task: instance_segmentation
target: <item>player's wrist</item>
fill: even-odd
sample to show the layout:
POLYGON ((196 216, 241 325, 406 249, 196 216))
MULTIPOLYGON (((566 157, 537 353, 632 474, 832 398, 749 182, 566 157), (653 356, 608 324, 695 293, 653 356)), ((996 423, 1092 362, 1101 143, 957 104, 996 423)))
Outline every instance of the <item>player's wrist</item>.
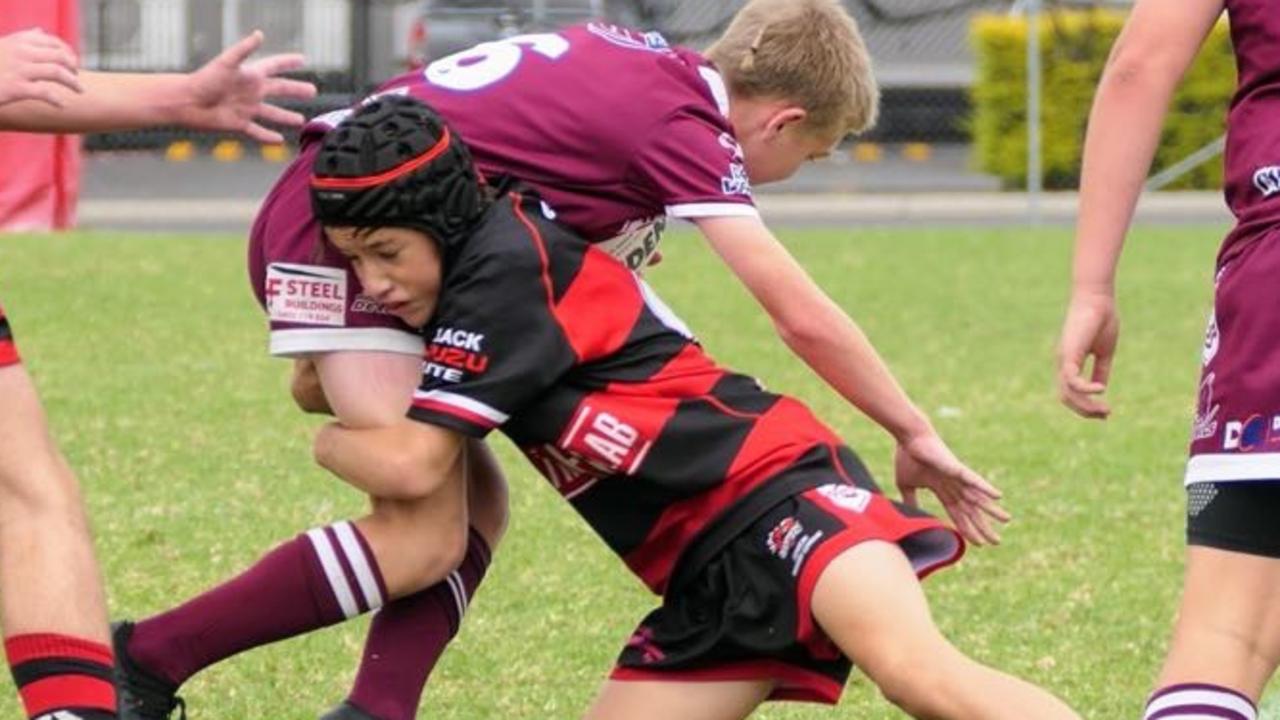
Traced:
POLYGON ((886 430, 893 436, 898 445, 905 446, 921 438, 935 436, 937 433, 928 417, 919 408, 912 406, 909 413, 899 422, 891 426, 886 426, 886 430))

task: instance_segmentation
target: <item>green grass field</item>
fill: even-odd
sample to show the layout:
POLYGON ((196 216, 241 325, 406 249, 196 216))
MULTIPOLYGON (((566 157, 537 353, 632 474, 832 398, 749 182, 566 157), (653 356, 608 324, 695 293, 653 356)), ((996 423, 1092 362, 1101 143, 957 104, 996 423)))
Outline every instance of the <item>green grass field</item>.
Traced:
MULTIPOLYGON (((825 288, 858 320, 958 453, 1003 488, 1016 518, 999 549, 973 551, 963 563, 927 582, 937 620, 962 649, 990 663, 1048 686, 1090 718, 1136 718, 1163 651, 1180 580, 1183 497, 1181 478, 1219 227, 1144 229, 1133 236, 1121 275, 1122 344, 1113 380, 1114 417, 1105 424, 1080 421, 1056 404, 1051 354, 1067 292, 1068 230, 1012 228, 786 231, 785 240, 825 288)), ((362 511, 362 498, 310 463, 310 434, 318 422, 297 412, 287 399, 287 364, 266 358, 264 325, 245 281, 243 244, 238 238, 86 233, 63 236, 7 237, 0 241, 0 294, 64 448, 86 489, 115 617, 137 617, 167 608, 241 569, 283 538, 362 511)), ((652 603, 645 590, 503 441, 498 443, 512 483, 512 526, 462 631, 428 688, 422 718, 572 718, 585 707, 621 644, 652 603)), ((770 388, 801 397, 850 441, 886 485, 891 447, 885 436, 823 386, 777 341, 765 317, 692 235, 676 234, 665 243, 667 260, 650 279, 722 363, 760 376, 770 388)), ((344 694, 358 658, 364 624, 357 622, 244 655, 204 673, 184 689, 193 718, 311 719, 344 694)), ((873 719, 902 717, 855 673, 840 710, 801 705, 768 705, 756 717, 774 720, 829 717, 873 719)), ((17 717, 11 693, 0 693, 0 716, 17 717)))

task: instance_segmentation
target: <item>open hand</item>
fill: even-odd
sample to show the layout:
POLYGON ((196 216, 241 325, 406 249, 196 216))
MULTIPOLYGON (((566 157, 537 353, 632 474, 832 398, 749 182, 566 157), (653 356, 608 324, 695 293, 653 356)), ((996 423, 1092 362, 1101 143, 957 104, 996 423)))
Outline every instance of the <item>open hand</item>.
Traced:
POLYGON ((927 489, 937 496, 956 528, 966 540, 977 545, 998 544, 1001 539, 990 521, 1007 522, 1012 516, 999 505, 1000 491, 959 460, 936 433, 928 433, 911 439, 898 445, 895 454, 895 478, 904 502, 918 508, 918 489, 927 489))
POLYGON ((293 53, 273 55, 251 62, 245 62, 262 45, 264 37, 261 31, 255 31, 189 75, 190 104, 181 117, 181 124, 195 129, 240 132, 261 143, 283 143, 283 135, 258 124, 263 121, 288 126, 301 126, 305 119, 302 115, 267 102, 268 98, 306 99, 314 97, 317 89, 310 83, 276 76, 281 74, 304 66, 305 59, 301 54, 293 53))

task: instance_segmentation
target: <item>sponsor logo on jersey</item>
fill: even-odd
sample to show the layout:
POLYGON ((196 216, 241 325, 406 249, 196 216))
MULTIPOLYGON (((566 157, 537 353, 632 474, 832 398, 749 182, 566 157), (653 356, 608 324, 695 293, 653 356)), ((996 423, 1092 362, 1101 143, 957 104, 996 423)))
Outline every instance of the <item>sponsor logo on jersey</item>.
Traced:
POLYGON ((1216 319, 1216 312, 1212 312, 1210 316, 1206 329, 1202 352, 1202 365, 1206 366, 1211 362, 1218 352, 1220 344, 1220 334, 1216 319))
POLYGON ((609 412, 601 410, 585 402, 580 408, 558 443, 558 447, 587 459, 614 474, 634 474, 652 446, 652 441, 643 437, 637 428, 609 412))
POLYGON ((1272 166, 1261 167, 1253 174, 1253 182, 1264 198, 1280 193, 1280 166, 1272 166))
POLYGON ((381 304, 364 294, 358 294, 351 304, 351 312, 356 313, 384 315, 389 314, 381 304))
POLYGON ((666 225, 665 216, 632 220, 626 223, 615 237, 597 244, 598 247, 622 262, 632 271, 638 271, 644 268, 658 248, 666 225))
POLYGON ((820 530, 806 535, 803 525, 795 516, 788 516, 779 522, 768 534, 765 540, 766 546, 770 553, 783 560, 791 562, 791 573, 793 577, 798 576, 804 562, 813 546, 824 536, 824 532, 820 530))
POLYGON ((476 352, 481 352, 485 334, 447 327, 441 327, 436 330, 431 343, 476 352))
POLYGON ((766 538, 766 546, 772 554, 784 559, 789 555, 796 541, 803 531, 803 525, 792 515, 782 520, 771 530, 766 538))
POLYGON ((642 32, 612 24, 592 22, 587 25, 588 31, 614 45, 630 49, 664 53, 671 53, 671 48, 665 37, 656 31, 642 32))
MULTIPOLYGON (((1242 452, 1249 452, 1261 446, 1267 439, 1270 430, 1268 421, 1261 415, 1256 414, 1243 421, 1227 421, 1224 427, 1223 446, 1224 450, 1236 450, 1242 452)), ((1274 417, 1270 425, 1274 427, 1274 417)))
POLYGON ((1211 372, 1206 374, 1200 385, 1196 415, 1193 422, 1192 431, 1192 437, 1193 441, 1205 439, 1215 435, 1219 426, 1217 415, 1220 409, 1220 405, 1212 402, 1213 398, 1213 387, 1216 377, 1215 373, 1211 372))
POLYGON ((725 195, 738 195, 748 197, 752 196, 752 188, 744 164, 738 162, 734 162, 729 164, 729 173, 722 180, 722 190, 725 195))
POLYGON ((563 497, 570 500, 588 489, 600 480, 613 474, 609 468, 600 463, 573 452, 567 451, 552 444, 546 444, 523 449, 531 462, 563 497))
POLYGON ((718 137, 718 143, 724 148, 731 153, 733 161, 741 163, 745 161, 745 155, 744 151, 734 135, 728 132, 722 132, 718 137))
POLYGON ((450 383, 459 383, 472 374, 481 374, 487 370, 489 358, 483 351, 484 334, 448 327, 436 328, 432 341, 427 347, 423 369, 423 375, 450 383))
POLYGON ((269 316, 273 321, 313 325, 344 326, 347 303, 347 276, 344 270, 329 267, 273 263, 268 266, 264 292, 269 316))
POLYGON ((825 497, 833 504, 844 509, 859 513, 864 512, 870 504, 872 497, 872 493, 864 488, 846 484, 833 483, 818 487, 817 492, 825 497))

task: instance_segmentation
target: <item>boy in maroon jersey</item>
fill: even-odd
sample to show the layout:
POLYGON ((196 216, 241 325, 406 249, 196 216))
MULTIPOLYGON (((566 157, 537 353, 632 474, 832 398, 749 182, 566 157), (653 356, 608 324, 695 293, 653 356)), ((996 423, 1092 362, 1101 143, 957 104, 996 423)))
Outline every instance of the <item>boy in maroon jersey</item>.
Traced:
MULTIPOLYGON (((964 549, 958 534, 913 506, 917 489, 931 489, 967 538, 980 544, 995 538, 989 519, 1006 520, 995 489, 974 473, 944 473, 898 451, 897 480, 911 504, 892 503, 881 494, 854 453, 797 401, 763 391, 755 380, 716 367, 669 308, 625 265, 551 222, 546 204, 510 182, 493 189, 479 185, 465 148, 432 111, 413 99, 390 96, 370 103, 326 137, 311 183, 316 215, 325 223, 328 245, 350 258, 369 297, 419 332, 434 352, 466 356, 458 365, 426 364, 406 418, 373 429, 327 424, 315 438, 320 464, 361 488, 393 484, 405 467, 423 471, 443 488, 458 486, 466 471, 467 443, 500 428, 644 583, 665 601, 641 623, 588 717, 744 717, 766 698, 835 703, 855 660, 895 703, 917 716, 939 718, 1075 718, 1066 706, 1040 689, 975 663, 945 641, 932 623, 917 578, 957 560, 964 549)), ((313 532, 276 549, 247 573, 137 628, 148 636, 119 650, 125 695, 161 710, 172 703, 174 682, 238 650, 333 622, 421 588, 423 573, 388 540, 398 529, 376 515, 313 532), (270 609, 246 614, 247 603, 270 609)), ((439 519, 465 529, 465 516, 439 519)))
POLYGON ((1159 138, 1161 124, 1174 88, 1223 10, 1227 9, 1240 82, 1228 115, 1225 198, 1237 220, 1218 253, 1214 305, 1204 343, 1198 405, 1184 482, 1188 492, 1186 573, 1182 601, 1168 655, 1144 715, 1148 720, 1210 717, 1255 720, 1257 701, 1280 660, 1280 472, 1280 287, 1280 255, 1280 11, 1266 0, 1194 0, 1174 4, 1140 0, 1115 46, 1097 92, 1085 148, 1071 300, 1061 334, 1058 381, 1063 402, 1084 417, 1106 419, 1111 408, 1099 397, 1106 389, 1118 335, 1113 279, 1127 229, 1159 138), (1094 358, 1090 376, 1083 374, 1088 357, 1094 358))
MULTIPOLYGON (((869 60, 855 24, 837 0, 753 0, 705 55, 669 46, 660 35, 596 23, 484 44, 394 79, 379 90, 424 99, 448 119, 473 150, 478 168, 487 176, 513 176, 535 187, 561 223, 638 269, 654 259, 666 217, 690 220, 771 317, 783 342, 838 392, 894 436, 902 450, 919 461, 953 474, 968 472, 942 441, 927 418, 905 395, 856 324, 818 288, 761 221, 752 201, 751 185, 788 178, 806 161, 825 156, 842 136, 866 130, 876 117, 878 98, 869 60)), ((307 179, 318 136, 351 111, 317 118, 304 133, 304 149, 265 201, 251 235, 250 275, 270 318, 272 353, 300 358, 297 397, 319 397, 346 424, 365 427, 392 422, 402 414, 406 390, 414 384, 423 347, 421 339, 363 291, 343 257, 312 258, 321 233, 311 213, 307 179), (308 393, 322 382, 324 394, 308 393)), ((382 720, 401 720, 415 716, 418 690, 455 621, 452 585, 441 582, 415 612, 404 602, 376 619, 350 701, 382 720), (421 666, 415 677, 401 670, 379 670, 421 666)), ((497 540, 505 518, 504 509, 473 508, 479 523, 498 529, 431 543, 406 538, 411 555, 427 545, 482 569, 487 552, 474 539, 497 540)), ((420 494, 429 484, 411 470, 379 487, 360 487, 373 495, 439 502, 420 494)), ((472 443, 471 455, 487 470, 472 479, 482 495, 502 497, 502 480, 482 443, 472 443)))
MULTIPOLYGON (((34 384, 23 367, 4 311, 0 308, 0 621, 5 633, 5 652, 28 716, 54 720, 96 720, 116 717, 104 597, 75 477, 50 436, 34 384)), ((0 38, 0 129, 39 132, 85 132, 176 123, 199 129, 243 132, 258 140, 280 142, 280 135, 257 124, 257 119, 299 125, 303 117, 266 103, 268 96, 308 98, 315 93, 312 85, 273 76, 301 66, 300 55, 280 55, 245 63, 264 38, 256 32, 192 74, 137 74, 80 72, 73 51, 59 39, 35 28, 0 38)))

